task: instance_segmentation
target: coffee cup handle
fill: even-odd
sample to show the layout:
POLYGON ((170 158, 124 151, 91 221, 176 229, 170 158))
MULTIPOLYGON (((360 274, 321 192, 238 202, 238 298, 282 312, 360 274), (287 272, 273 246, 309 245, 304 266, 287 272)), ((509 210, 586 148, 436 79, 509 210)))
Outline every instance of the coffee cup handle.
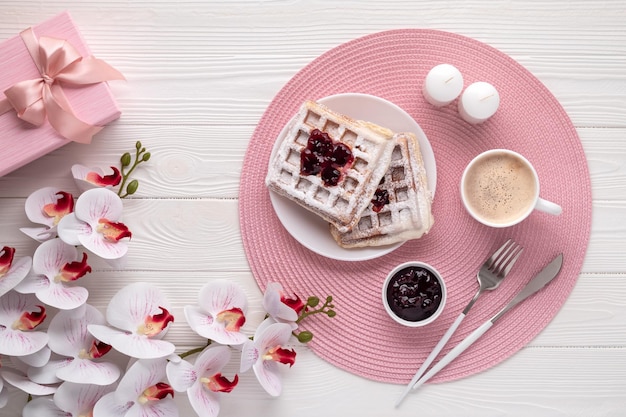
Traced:
POLYGON ((537 210, 553 215, 560 215, 562 212, 562 207, 557 204, 541 198, 539 198, 535 207, 537 210))

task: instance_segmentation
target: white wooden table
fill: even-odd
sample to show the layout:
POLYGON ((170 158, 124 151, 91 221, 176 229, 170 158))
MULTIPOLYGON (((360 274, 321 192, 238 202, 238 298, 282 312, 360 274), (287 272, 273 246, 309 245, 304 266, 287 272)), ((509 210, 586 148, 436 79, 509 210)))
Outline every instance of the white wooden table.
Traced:
MULTIPOLYGON (((455 416, 624 416, 626 407, 626 163, 626 1, 535 0, 496 2, 487 0, 453 1, 279 1, 96 1, 30 2, 3 0, 0 5, 0 40, 68 9, 97 57, 104 59, 125 74, 129 81, 110 83, 124 115, 105 129, 90 146, 70 144, 0 179, 0 242, 28 252, 37 246, 17 229, 29 223, 23 211, 25 198, 35 189, 49 185, 76 190, 68 171, 73 163, 106 167, 141 139, 154 157, 136 173, 141 185, 135 197, 125 200, 125 220, 134 232, 128 264, 120 271, 98 262, 88 280, 91 304, 104 309, 112 294, 130 281, 150 281, 162 289, 175 306, 174 313, 179 319, 167 335, 183 351, 202 342, 184 323, 182 306, 195 303, 198 289, 210 279, 229 278, 244 286, 257 319, 261 314, 261 295, 248 266, 240 236, 237 206, 239 175, 248 141, 261 115, 278 90, 300 69, 316 57, 341 43, 378 31, 399 28, 430 28, 455 32, 489 44, 510 55, 541 80, 564 106, 579 134, 589 161, 593 191, 593 224, 588 252, 576 288, 554 321, 525 348, 501 364, 475 376, 444 384, 428 384, 396 411, 392 404, 402 387, 369 381, 332 367, 305 348, 298 348, 297 364, 285 373, 282 397, 270 398, 249 373, 231 395, 223 396, 220 416, 345 416, 420 415, 455 416)), ((17 392, 0 416, 17 416, 26 397, 17 392)), ((179 396, 181 415, 194 415, 183 395, 179 396)))

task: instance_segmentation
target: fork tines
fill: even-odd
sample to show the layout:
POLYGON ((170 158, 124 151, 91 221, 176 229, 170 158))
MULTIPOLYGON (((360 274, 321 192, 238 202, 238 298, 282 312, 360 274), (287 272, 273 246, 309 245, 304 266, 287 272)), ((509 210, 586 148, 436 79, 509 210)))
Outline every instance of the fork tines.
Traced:
POLYGON ((523 251, 524 248, 511 239, 508 239, 488 260, 489 265, 488 269, 498 276, 508 274, 520 255, 523 251))

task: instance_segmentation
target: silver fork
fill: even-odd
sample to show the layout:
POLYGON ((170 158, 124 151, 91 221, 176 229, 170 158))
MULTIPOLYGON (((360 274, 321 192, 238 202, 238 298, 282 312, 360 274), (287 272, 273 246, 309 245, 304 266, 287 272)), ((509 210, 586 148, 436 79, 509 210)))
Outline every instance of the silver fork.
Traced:
POLYGON ((398 407, 403 400, 436 357, 459 326, 474 304, 482 293, 487 290, 492 290, 496 289, 511 270, 513 266, 523 251, 522 247, 511 239, 509 239, 495 252, 484 262, 477 274, 477 278, 479 285, 479 289, 462 312, 446 332, 422 365, 397 401, 394 407, 398 407))

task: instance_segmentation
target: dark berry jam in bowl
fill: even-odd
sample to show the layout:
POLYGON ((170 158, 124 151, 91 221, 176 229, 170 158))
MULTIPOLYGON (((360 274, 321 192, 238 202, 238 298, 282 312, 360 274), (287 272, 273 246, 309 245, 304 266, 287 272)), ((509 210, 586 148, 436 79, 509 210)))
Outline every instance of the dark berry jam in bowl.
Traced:
POLYGON ((385 309, 391 318, 400 324, 411 327, 423 326, 432 322, 440 315, 444 308, 446 300, 446 289, 444 281, 436 269, 425 263, 414 261, 401 264, 394 268, 388 275, 383 284, 382 293, 382 298, 385 309))

